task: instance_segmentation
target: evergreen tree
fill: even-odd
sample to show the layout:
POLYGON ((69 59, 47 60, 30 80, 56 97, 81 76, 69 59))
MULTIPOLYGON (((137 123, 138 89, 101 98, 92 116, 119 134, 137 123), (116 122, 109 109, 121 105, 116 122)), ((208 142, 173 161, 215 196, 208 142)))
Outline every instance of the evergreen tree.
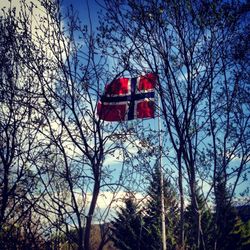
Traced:
POLYGON ((240 218, 238 217, 236 209, 233 205, 226 185, 226 178, 221 174, 217 176, 215 188, 215 200, 216 204, 214 218, 214 224, 216 227, 214 231, 216 235, 213 237, 218 240, 216 240, 216 249, 224 250, 228 250, 235 249, 235 250, 248 249, 250 242, 249 237, 249 232, 248 223, 244 224, 240 218))
POLYGON ((226 178, 225 174, 221 171, 220 172, 218 171, 216 180, 215 189, 215 212, 214 225, 216 226, 215 231, 216 246, 217 249, 228 249, 229 235, 230 233, 233 229, 235 222, 236 215, 236 211, 233 208, 230 203, 230 198, 228 194, 228 191, 226 187, 226 178))
MULTIPOLYGON (((213 231, 212 224, 212 220, 213 218, 211 210, 206 206, 206 203, 204 198, 199 189, 196 192, 196 197, 200 213, 201 213, 201 219, 202 239, 204 240, 204 244, 206 247, 206 249, 212 249, 213 247, 212 235, 213 231)), ((195 228, 197 228, 197 225, 195 225, 195 212, 194 208, 191 202, 187 207, 185 213, 185 221, 186 243, 186 249, 196 249, 195 232, 196 232, 195 228)))
POLYGON ((143 220, 141 215, 137 210, 137 206, 132 197, 129 197, 129 198, 125 200, 125 207, 120 209, 122 210, 118 213, 118 217, 112 222, 112 228, 111 226, 112 233, 112 237, 111 237, 114 242, 115 246, 122 250, 137 250, 144 249, 142 245, 142 237, 141 239, 142 232, 143 220))
MULTIPOLYGON (((158 250, 162 248, 162 239, 161 216, 161 201, 160 172, 157 166, 152 174, 147 194, 148 196, 148 201, 143 212, 139 213, 136 204, 131 197, 125 201, 125 207, 121 209, 117 217, 112 224, 112 239, 117 247, 120 249, 147 250, 158 250)), ((166 224, 166 231, 167 249, 176 249, 177 245, 176 235, 178 235, 176 231, 178 227, 178 206, 174 189, 170 182, 164 178, 164 196, 166 224)))
MULTIPOLYGON (((148 190, 148 195, 149 199, 146 210, 146 214, 144 218, 145 223, 144 230, 144 235, 145 249, 149 249, 151 250, 155 249, 157 250, 162 248, 162 240, 161 217, 161 199, 160 172, 158 167, 156 166, 152 175, 150 183, 148 190)), ((176 249, 177 242, 176 237, 176 233, 178 222, 178 206, 176 198, 176 194, 172 185, 170 181, 164 178, 164 201, 165 209, 166 227, 166 231, 167 249, 176 249)))
POLYGON ((227 245, 232 249, 239 250, 245 250, 250 249, 250 219, 249 221, 245 223, 237 216, 235 222, 233 229, 230 233, 229 241, 227 245))

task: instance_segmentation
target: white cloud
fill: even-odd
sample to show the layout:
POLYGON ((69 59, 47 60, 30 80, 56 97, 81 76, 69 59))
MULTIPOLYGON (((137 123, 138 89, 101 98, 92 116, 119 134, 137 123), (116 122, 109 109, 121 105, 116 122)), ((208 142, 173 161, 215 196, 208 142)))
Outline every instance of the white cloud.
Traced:
MULTIPOLYGON (((128 193, 123 191, 120 191, 116 193, 108 192, 101 192, 98 198, 97 205, 100 208, 106 208, 109 206, 111 206, 111 208, 115 208, 123 206, 124 202, 124 200, 128 195, 128 193)), ((141 194, 143 193, 135 193, 134 196, 135 199, 139 201, 140 200, 144 198, 145 197, 141 194)))
MULTIPOLYGON (((36 29, 36 27, 39 23, 39 18, 41 17, 45 17, 45 13, 44 9, 41 5, 39 0, 25 0, 25 6, 31 7, 33 8, 29 10, 27 10, 26 14, 27 14, 31 22, 32 33, 34 36, 36 29)), ((9 8, 17 10, 16 11, 16 17, 17 17, 22 13, 21 9, 22 3, 21 4, 22 1, 17 0, 13 1, 5 0, 1 0, 0 3, 0 13, 3 14, 3 8, 6 13, 9 8)))
MULTIPOLYGON (((56 222, 58 218, 58 203, 64 208, 60 211, 65 215, 64 218, 70 219, 69 223, 69 227, 73 223, 72 219, 77 219, 74 215, 74 210, 72 206, 72 201, 70 192, 65 191, 65 192, 51 194, 51 196, 47 195, 41 200, 36 204, 40 206, 39 210, 41 214, 46 213, 46 216, 41 218, 41 219, 45 226, 48 220, 56 222), (68 218, 67 214, 70 215, 68 218), (53 197, 53 199, 50 198, 53 197)), ((112 192, 106 191, 102 191, 99 195, 97 201, 93 223, 103 223, 111 220, 111 218, 115 215, 119 208, 124 207, 124 201, 128 196, 130 194, 124 191, 112 192)), ((92 198, 92 194, 88 193, 84 195, 76 191, 75 193, 75 197, 82 214, 83 220, 87 215, 90 203, 92 198)), ((134 193, 135 200, 140 204, 144 204, 146 201, 145 196, 141 193, 134 193)))
POLYGON ((55 59, 55 55, 60 53, 63 59, 66 59, 65 50, 63 44, 63 40, 67 40, 66 36, 61 36, 59 42, 55 36, 58 30, 58 25, 53 20, 50 16, 49 12, 42 6, 39 0, 25 0, 23 5, 21 0, 10 1, 8 0, 0 0, 0 14, 3 15, 3 8, 6 13, 9 8, 14 9, 15 7, 16 13, 16 17, 19 18, 19 17, 23 18, 23 14, 29 20, 27 28, 30 29, 31 34, 33 42, 41 49, 48 59, 55 59))
MULTIPOLYGON (((127 154, 131 155, 135 155, 138 153, 138 149, 145 149, 145 146, 147 147, 148 145, 144 145, 143 142, 138 139, 137 139, 132 142, 129 142, 128 140, 124 142, 123 147, 126 151, 127 154)), ((123 156, 123 149, 119 148, 116 148, 113 153, 106 156, 105 161, 104 159, 104 164, 107 165, 119 163, 122 163, 124 159, 123 156)), ((113 143, 111 142, 109 143, 107 143, 106 146, 110 145, 113 143)))

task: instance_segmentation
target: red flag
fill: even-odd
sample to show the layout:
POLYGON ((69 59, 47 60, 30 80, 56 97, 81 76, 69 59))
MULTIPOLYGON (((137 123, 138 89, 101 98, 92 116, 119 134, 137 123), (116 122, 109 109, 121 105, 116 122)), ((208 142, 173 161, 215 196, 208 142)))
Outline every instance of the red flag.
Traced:
POLYGON ((119 78, 113 81, 106 86, 104 95, 103 95, 98 103, 97 109, 97 113, 102 120, 111 121, 119 121, 130 120, 140 118, 154 118, 154 91, 156 83, 157 77, 154 73, 150 73, 143 76, 140 76, 136 78, 119 78))

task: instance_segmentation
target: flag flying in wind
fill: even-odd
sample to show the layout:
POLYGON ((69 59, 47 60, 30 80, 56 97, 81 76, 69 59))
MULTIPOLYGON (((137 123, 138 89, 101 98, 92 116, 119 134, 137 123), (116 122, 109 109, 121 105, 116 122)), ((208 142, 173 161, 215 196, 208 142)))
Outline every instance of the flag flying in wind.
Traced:
POLYGON ((98 103, 97 109, 97 113, 102 120, 109 121, 118 121, 131 120, 139 118, 154 118, 154 91, 157 79, 156 74, 150 73, 145 75, 134 78, 119 78, 113 81, 105 87, 105 92, 98 103))

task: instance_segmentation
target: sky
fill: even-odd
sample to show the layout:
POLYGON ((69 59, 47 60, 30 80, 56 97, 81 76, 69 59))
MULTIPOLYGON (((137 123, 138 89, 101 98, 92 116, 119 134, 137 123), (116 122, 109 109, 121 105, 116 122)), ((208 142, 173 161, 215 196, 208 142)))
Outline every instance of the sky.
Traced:
MULTIPOLYGON (((83 24, 90 26, 90 22, 94 29, 98 24, 97 12, 100 8, 96 2, 92 0, 86 1, 88 0, 74 0, 68 1, 64 0, 62 6, 64 11, 72 4, 75 11, 78 13, 79 17, 83 24), (89 4, 89 10, 90 14, 89 16, 88 9, 89 4)), ((104 211, 109 205, 112 200, 113 194, 107 191, 102 191, 98 200, 98 206, 101 211, 104 211)), ((38 0, 26 0, 26 4, 32 2, 39 7, 34 9, 34 17, 44 14, 38 0)), ((2 15, 2 7, 6 10, 11 6, 9 0, 0 0, 0 15, 2 15)), ((121 190, 116 196, 117 202, 113 206, 115 207, 121 204, 121 200, 126 194, 121 190)), ((115 157, 110 157, 106 159, 106 165, 112 164, 118 166, 119 162, 115 157)), ((12 0, 11 7, 16 9, 17 14, 20 9, 19 0, 12 0)), ((34 26, 31 30, 35 31, 34 26)), ((35 23, 33 19, 33 21, 35 27, 35 23)), ((87 194, 90 196, 92 194, 87 194)), ((39 20, 39 18, 36 19, 39 20)))
POLYGON ((71 0, 67 1, 63 0, 62 4, 65 9, 66 7, 71 5, 71 3, 78 14, 80 19, 82 20, 83 24, 90 25, 90 21, 92 23, 93 27, 96 27, 98 24, 98 10, 99 12, 101 8, 100 5, 102 2, 102 0, 98 0, 98 4, 96 0, 71 0), (89 12, 88 14, 88 10, 89 8, 89 12))
MULTIPOLYGON (((94 31, 98 24, 98 12, 101 8, 99 4, 97 4, 95 0, 72 0, 68 1, 64 0, 62 3, 62 7, 64 11, 72 4, 74 9, 78 15, 83 24, 88 26, 88 28, 91 24, 94 31)), ((109 165, 111 169, 115 170, 114 175, 120 176, 119 175, 122 163, 122 159, 117 159, 118 151, 112 156, 108 156, 105 160, 105 165, 109 165)), ((107 207, 112 200, 113 193, 104 190, 100 195, 98 202, 98 206, 102 211, 107 207)), ((38 16, 43 16, 43 12, 38 0, 26 0, 26 3, 31 3, 32 2, 39 8, 34 8, 34 21, 33 19, 34 27, 36 24, 35 19, 39 20, 38 16)), ((113 206, 115 207, 121 205, 121 199, 127 194, 123 191, 120 191, 115 198, 119 201, 113 206)), ((20 9, 19 0, 12 0, 11 7, 16 9, 17 14, 20 9)), ((10 4, 9 0, 0 0, 0 10, 4 7, 9 8, 10 4)), ((131 154, 136 154, 135 149, 128 145, 129 150, 131 154)), ((154 119, 154 121, 151 121, 154 127, 158 120, 154 119)), ((142 198, 142 196, 140 193, 136 193, 137 197, 142 198)), ((149 121, 143 121, 146 125, 149 121)), ((36 30, 32 27, 32 32, 36 30)), ((103 2, 100 0, 99 3, 103 2)))
MULTIPOLYGON (((97 19, 98 12, 101 8, 100 5, 103 1, 102 0, 98 0, 98 4, 96 0, 62 0, 62 5, 63 9, 65 9, 71 5, 72 5, 74 9, 78 14, 83 23, 88 25, 90 24, 89 15, 93 26, 95 27, 98 23, 98 17, 97 19), (89 6, 90 15, 88 13, 88 8, 89 6)), ((0 10, 1 8, 10 6, 10 1, 8 0, 0 0, 0 10)), ((13 7, 17 8, 18 11, 19 9, 19 0, 12 0, 11 5, 13 7)), ((40 2, 37 0, 25 0, 27 4, 28 3, 33 2, 34 4, 39 6, 38 2, 40 2)))
MULTIPOLYGON (((91 23, 94 30, 97 25, 98 25, 98 12, 101 8, 99 4, 94 0, 72 0, 68 1, 64 0, 62 4, 64 10, 72 4, 77 13, 78 13, 79 17, 83 24, 85 24, 89 27, 91 23), (88 10, 88 6, 89 8, 89 13, 88 10)), ((106 164, 111 164, 115 167, 119 166, 121 164, 115 157, 111 157, 106 160, 106 164)), ((102 201, 100 197, 99 207, 103 208, 106 206, 105 201, 109 200, 110 199, 106 197, 102 201)), ((4 6, 9 6, 9 1, 7 0, 0 0, 0 9, 4 6)), ((12 4, 18 8, 18 0, 13 0, 12 4)), ((155 118, 154 121, 150 121, 155 128, 157 125, 157 121, 155 118)), ((110 196, 113 194, 107 193, 105 193, 107 197, 109 194, 110 196)), ((38 0, 33 0, 35 4, 38 0)), ((97 2, 101 3, 103 1, 101 0, 97 2)), ((31 0, 27 0, 27 2, 31 1, 31 0)), ((145 121, 146 124, 149 121, 145 121)), ((42 14, 38 12, 37 14, 42 14)))

